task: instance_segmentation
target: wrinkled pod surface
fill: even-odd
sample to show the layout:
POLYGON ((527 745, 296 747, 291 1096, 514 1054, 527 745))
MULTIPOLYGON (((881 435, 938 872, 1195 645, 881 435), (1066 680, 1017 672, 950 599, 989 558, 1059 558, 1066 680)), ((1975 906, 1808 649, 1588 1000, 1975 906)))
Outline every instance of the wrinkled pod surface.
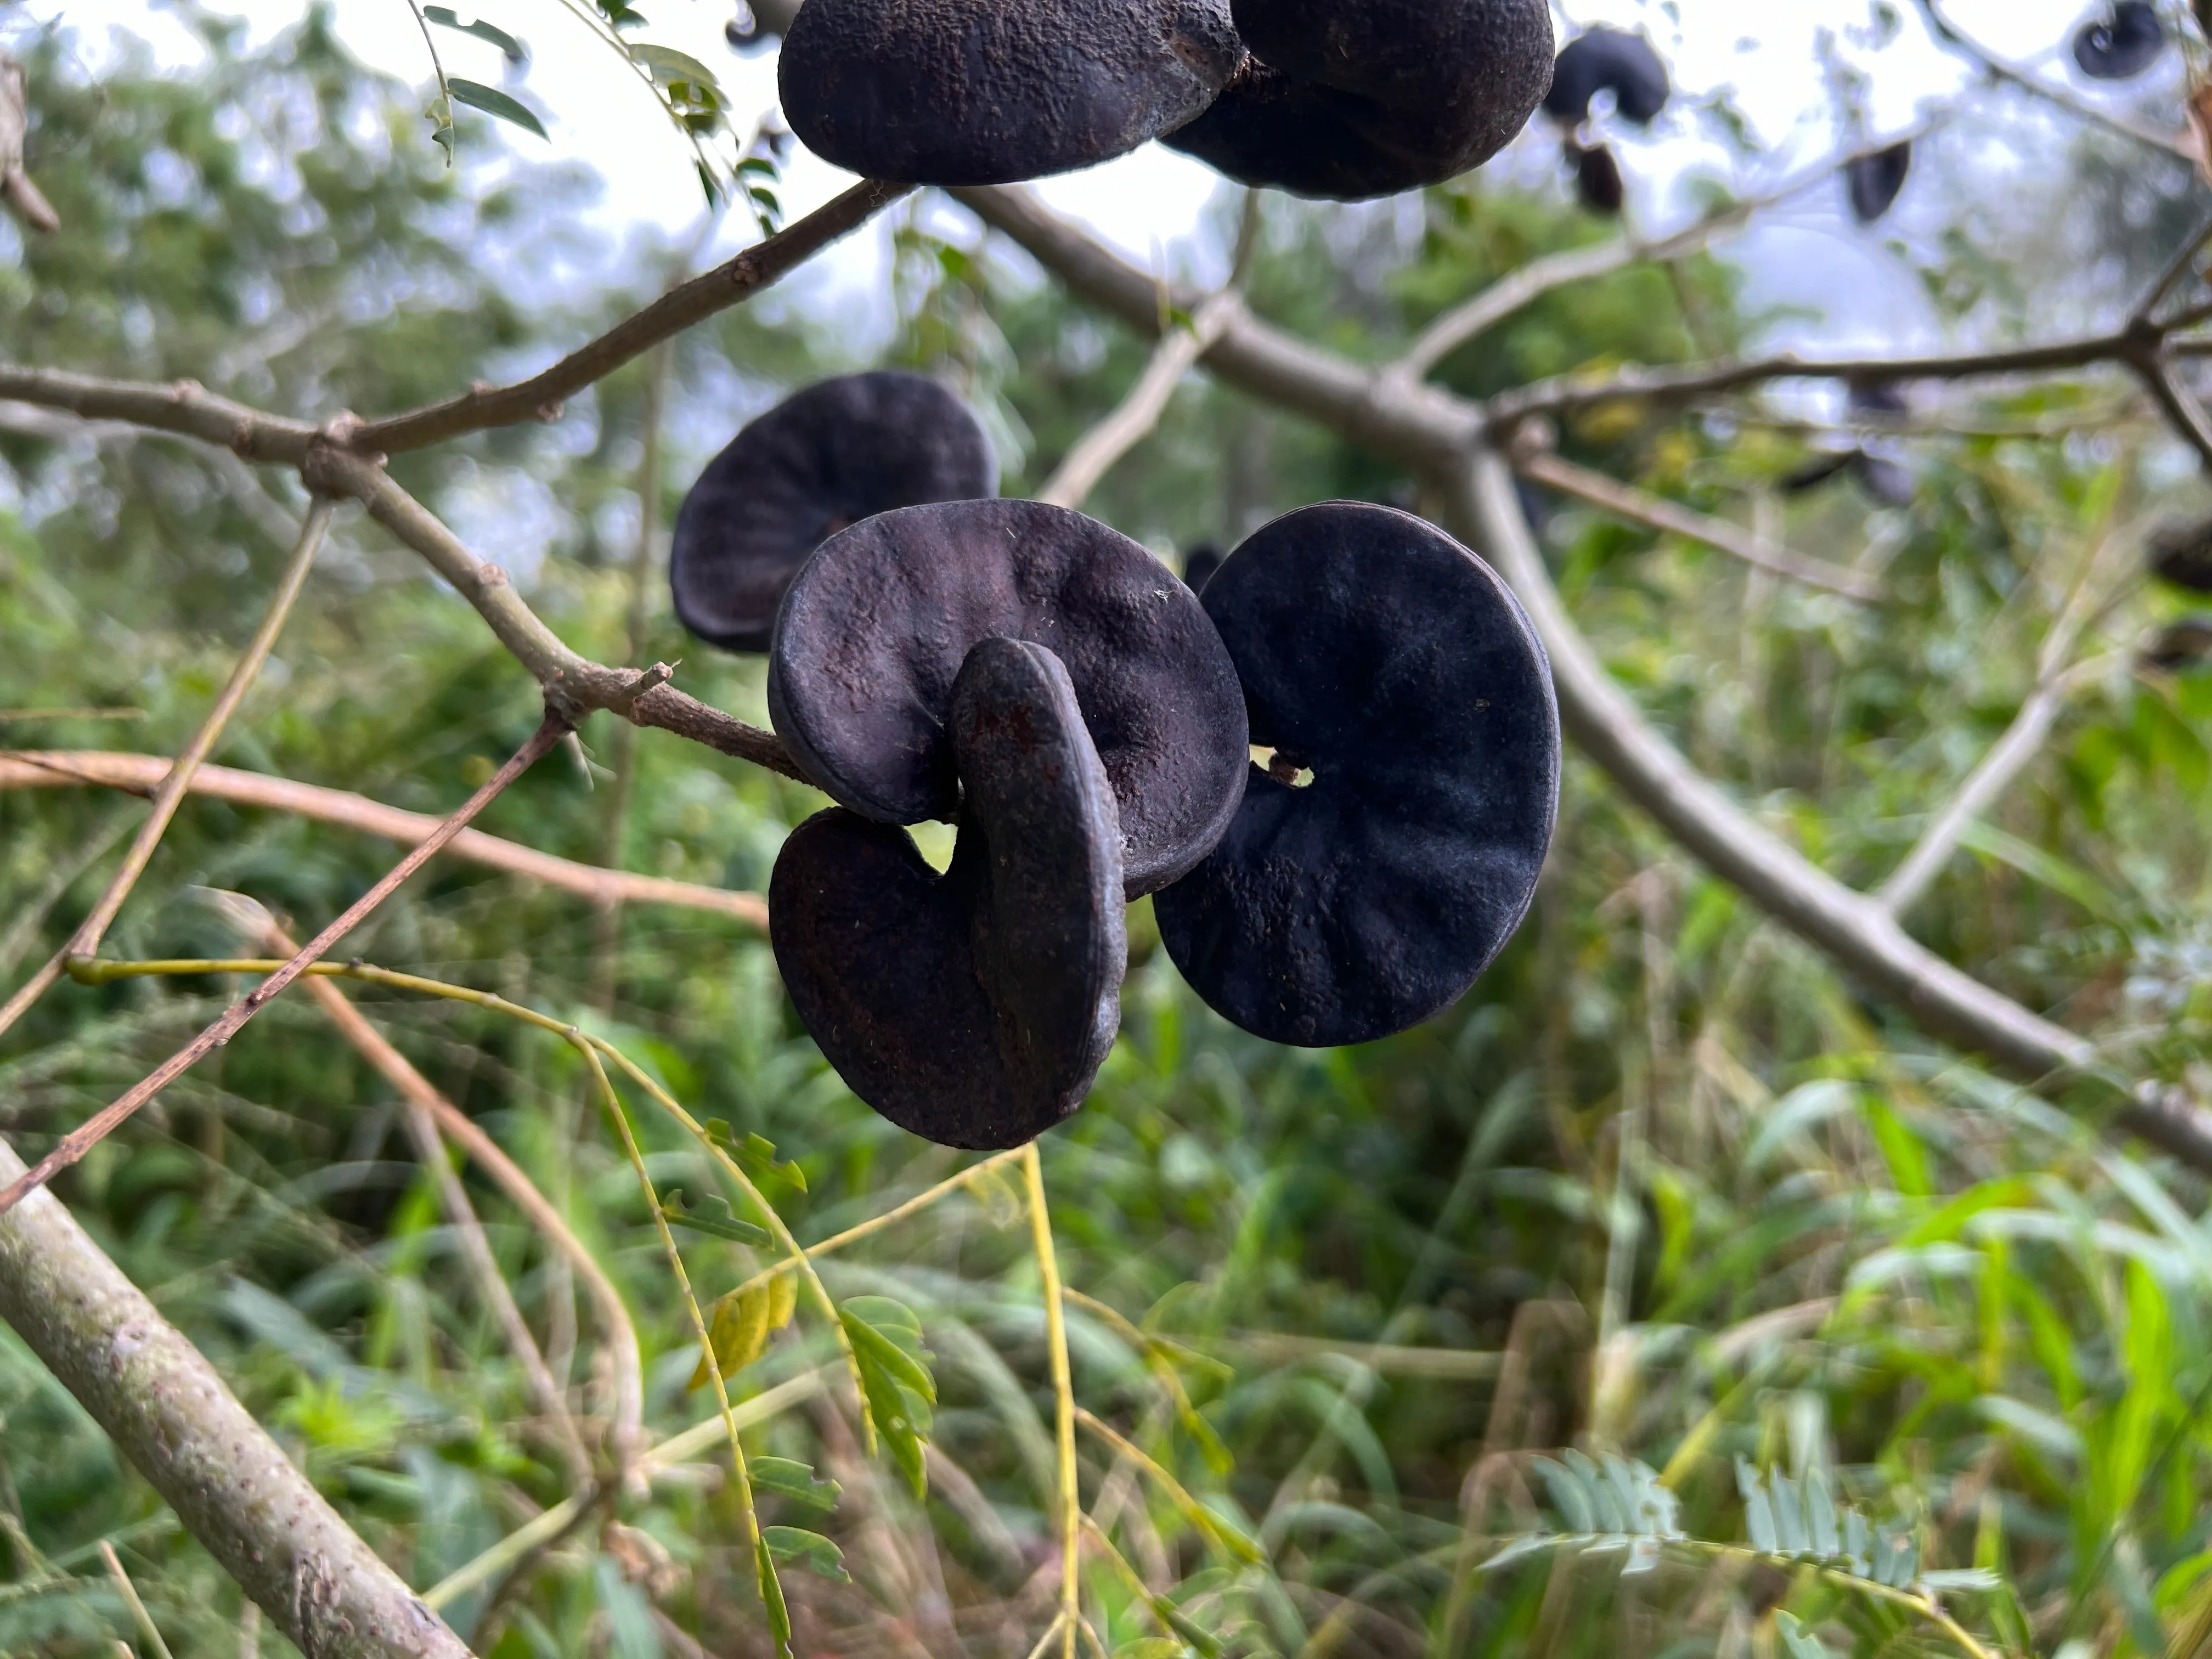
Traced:
POLYGON ((1328 502, 1283 515, 1241 544, 1209 580, 1202 599, 1237 665, 1255 744, 1274 750, 1269 770, 1254 768, 1237 815, 1212 854, 1154 900, 1163 943, 1188 981, 1213 1008, 1244 1029, 1281 1043, 1324 1047, 1377 1039, 1431 1018, 1463 994, 1517 927, 1530 902, 1553 828, 1561 750, 1547 659, 1519 605, 1488 567, 1442 531, 1403 512, 1361 503, 1328 502))
POLYGON ((806 0, 786 36, 778 76, 785 115, 801 141, 826 160, 867 177, 935 185, 1003 184, 1085 167, 1121 154, 1196 117, 1212 103, 1246 57, 1224 0, 806 0))
POLYGON ((853 1092, 895 1124, 944 1146, 981 1150, 1020 1146, 1075 1111, 1115 1041, 1126 953, 1120 838, 1114 793, 1086 731, 1069 672, 1051 651, 1027 641, 990 637, 967 652, 951 692, 946 732, 963 790, 955 854, 941 876, 922 859, 906 831, 836 807, 812 817, 790 835, 775 865, 770 890, 771 943, 787 988, 805 1026, 853 1092))
POLYGON ((801 565, 825 538, 866 518, 898 507, 995 495, 996 466, 989 442, 971 412, 939 383, 918 374, 883 369, 833 378, 805 388, 746 425, 708 465, 684 499, 674 525, 668 573, 676 615, 690 632, 725 650, 764 653, 769 647, 777 606, 801 565))
POLYGON ((785 599, 770 654, 767 700, 775 728, 806 776, 849 810, 888 824, 956 817, 961 786, 949 721, 954 682, 973 647, 992 636, 1027 640, 1048 647, 1064 665, 1117 803, 1122 870, 1131 897, 1180 878, 1213 847, 1237 807, 1249 763, 1243 698, 1228 650, 1194 595, 1140 544, 1076 512, 1030 501, 990 500, 935 504, 883 513, 830 538, 806 563, 785 599))
POLYGON ((1252 55, 1203 114, 1164 139, 1241 182, 1314 197, 1361 200, 1442 182, 1485 161, 1521 131, 1551 82, 1553 33, 1544 0, 1234 0, 1233 21, 1252 55))

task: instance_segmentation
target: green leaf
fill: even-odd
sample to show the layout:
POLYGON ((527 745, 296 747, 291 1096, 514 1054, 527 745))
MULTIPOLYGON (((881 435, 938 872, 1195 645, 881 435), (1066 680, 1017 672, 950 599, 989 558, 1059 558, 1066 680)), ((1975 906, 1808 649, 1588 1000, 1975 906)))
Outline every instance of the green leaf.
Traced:
POLYGON ((527 62, 528 53, 521 41, 489 22, 480 19, 464 23, 456 12, 449 8, 434 5, 423 8, 423 16, 429 22, 488 42, 499 48, 510 62, 519 64, 527 62))
POLYGON ((787 1526, 773 1526, 763 1528, 762 1541, 773 1559, 779 1562, 796 1562, 819 1577, 838 1583, 851 1583, 850 1575, 843 1566, 841 1549, 830 1540, 815 1532, 787 1526))
POLYGON ((842 1489, 837 1481, 817 1477, 811 1465, 795 1460, 770 1456, 757 1456, 749 1461, 749 1473, 756 1492, 769 1492, 825 1510, 835 1506, 842 1489))
POLYGON ((1193 1622, 1164 1596, 1154 1596, 1151 1603, 1157 1616, 1187 1643, 1209 1659, 1213 1659, 1221 1652, 1221 1644, 1214 1636, 1193 1622))
POLYGON ((763 157, 749 155, 741 159, 736 165, 735 170, 739 175, 750 173, 763 174, 772 179, 780 177, 780 170, 773 161, 763 157))
POLYGON ((550 137, 538 118, 525 106, 504 92, 460 77, 448 76, 446 82, 453 99, 530 131, 543 139, 550 137))
POLYGON ((1775 1613, 1776 1627, 1790 1659, 1833 1659, 1833 1656, 1817 1635, 1786 1610, 1778 1609, 1775 1613))
POLYGON ((841 1318, 856 1352, 883 1369, 892 1380, 933 1405, 937 1400, 934 1383, 927 1367, 884 1330, 858 1315, 841 1308, 841 1318))
MULTIPOLYGON (((740 1141, 726 1120, 714 1117, 702 1125, 708 1141, 756 1172, 765 1172, 787 1181, 802 1193, 807 1190, 804 1172, 795 1162, 777 1163, 775 1144, 757 1133, 749 1133, 740 1141)), ((709 178, 702 167, 702 182, 709 178)))
POLYGON ((771 1242, 771 1235, 763 1228, 736 1217, 726 1199, 712 1194, 696 1210, 685 1207, 683 1188, 672 1189, 662 1201, 660 1214, 672 1225, 752 1245, 765 1245, 771 1242), (720 1213, 717 1214, 708 1206, 717 1206, 720 1213))
POLYGON ((1534 1460, 1534 1467, 1569 1532, 1590 1534, 1599 1530, 1596 1508, 1590 1495, 1571 1469, 1549 1458, 1540 1457, 1534 1460))
POLYGON ((719 82, 714 72, 698 60, 671 47, 640 41, 628 46, 629 53, 633 61, 649 70, 656 80, 666 84, 690 82, 719 91, 719 82))
POLYGON ((769 1540, 764 1531, 756 1547, 757 1583, 780 1659, 793 1659, 791 1621, 769 1540))

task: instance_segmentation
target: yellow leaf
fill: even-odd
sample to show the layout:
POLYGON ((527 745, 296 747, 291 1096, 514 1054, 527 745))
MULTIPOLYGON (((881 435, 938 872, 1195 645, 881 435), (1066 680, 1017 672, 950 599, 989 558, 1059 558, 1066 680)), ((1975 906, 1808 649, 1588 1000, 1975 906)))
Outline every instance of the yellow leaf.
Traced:
MULTIPOLYGON (((767 1285, 723 1297, 715 1304, 708 1331, 718 1365, 726 1381, 757 1359, 764 1349, 770 1329, 769 1316, 776 1287, 787 1275, 767 1285)), ((687 1386, 690 1391, 704 1387, 711 1378, 703 1355, 687 1386)))

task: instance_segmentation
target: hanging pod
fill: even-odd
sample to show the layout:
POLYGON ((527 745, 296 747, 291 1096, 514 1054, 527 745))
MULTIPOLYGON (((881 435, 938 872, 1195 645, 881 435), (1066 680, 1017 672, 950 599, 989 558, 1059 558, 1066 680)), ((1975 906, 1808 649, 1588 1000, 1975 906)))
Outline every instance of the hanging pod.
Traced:
POLYGON ((1443 181, 1484 162, 1522 130, 1550 82, 1553 39, 1544 0, 1233 0, 1234 22, 1252 55, 1208 109, 1164 140, 1242 182, 1312 197, 1351 200, 1388 195, 1443 181))
POLYGON ((1518 603, 1487 566, 1443 532, 1406 513, 1364 503, 1328 502, 1280 516, 1239 545, 1207 584, 1202 600, 1237 665, 1255 744, 1273 750, 1267 769, 1253 769, 1234 820, 1205 861, 1154 899, 1163 942, 1187 980, 1213 1008, 1244 1029, 1278 1042, 1323 1047, 1381 1038, 1431 1017, 1462 994, 1516 928, 1529 903, 1554 824, 1560 756, 1557 716, 1545 654, 1518 603))
POLYGON ((1662 110, 1671 94, 1666 66, 1644 34, 1600 25, 1585 31, 1560 51, 1543 106, 1547 113, 1570 129, 1588 120, 1593 99, 1602 90, 1613 93, 1616 114, 1637 126, 1648 126, 1662 110))
POLYGON ((1113 791, 1090 739, 1067 670, 1050 650, 1027 641, 988 637, 968 651, 950 690, 945 736, 963 793, 951 866, 941 876, 922 859, 905 830, 835 807, 805 822, 787 839, 774 869, 769 894, 771 941, 785 984, 806 1029, 853 1092, 896 1124, 945 1146, 980 1150, 1019 1146, 1063 1120, 1079 1105, 1116 1035, 1126 946, 1119 829, 1113 791))
POLYGON ((2112 81, 2132 79, 2146 71, 2164 52, 2165 32, 2151 0, 2118 0, 2106 16, 2085 22, 2074 37, 2073 55, 2083 75, 2095 80, 2112 81))
POLYGON ((704 469, 679 509, 672 535, 669 574, 676 615, 692 634, 726 650, 767 651, 778 605, 799 568, 824 538, 857 521, 897 507, 994 495, 997 470, 988 438, 966 407, 933 380, 902 371, 874 371, 830 379, 805 388, 747 425, 704 469))
POLYGON ((1007 183, 1080 168, 1121 154, 1195 117, 1212 101, 1246 56, 1224 0, 806 0, 785 39, 778 78, 786 118, 800 139, 826 161, 870 178, 946 185, 1007 183))
POLYGON ((1904 141, 1872 153, 1852 157, 1844 166, 1848 198, 1856 221, 1863 226, 1882 218, 1900 192, 1907 177, 1912 159, 1911 141, 1904 141))

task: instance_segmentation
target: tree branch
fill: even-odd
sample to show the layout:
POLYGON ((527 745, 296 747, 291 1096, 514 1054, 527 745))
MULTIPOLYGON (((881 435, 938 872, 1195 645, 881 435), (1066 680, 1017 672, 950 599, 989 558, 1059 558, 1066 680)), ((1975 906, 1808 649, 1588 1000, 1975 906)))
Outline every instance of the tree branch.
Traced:
POLYGON ((726 307, 747 300, 914 188, 911 185, 868 179, 719 267, 671 291, 548 369, 520 383, 500 388, 477 388, 441 403, 364 422, 351 430, 348 441, 362 453, 393 453, 416 449, 471 431, 527 421, 557 419, 563 401, 658 343, 726 307))
POLYGON ((61 1170, 75 1163, 165 1087, 211 1051, 222 1046, 312 963, 320 959, 518 777, 574 728, 561 716, 550 711, 531 739, 451 817, 296 954, 138 1084, 68 1134, 31 1170, 0 1190, 0 1217, 61 1170))
MULTIPOLYGON (((0 1219, 0 1314, 112 1439, 228 1573, 303 1652, 315 1659, 468 1659, 468 1649, 342 1519, 227 1389, 218 1373, 112 1262, 51 1194, 39 1191, 0 1219)), ((18 1182, 26 1173, 20 1158, 0 1140, 0 1177, 18 1182)))
MULTIPOLYGON (((580 864, 469 828, 453 838, 445 849, 453 856, 578 895, 604 907, 629 903, 662 903, 728 916, 764 931, 767 926, 766 901, 759 895, 580 864)), ((279 811, 350 827, 411 847, 436 832, 441 819, 374 802, 357 794, 211 764, 195 772, 190 792, 241 805, 279 811)), ((0 790, 83 784, 143 793, 152 790, 170 765, 161 757, 106 750, 0 750, 0 790)))
POLYGON ((1784 577, 1867 603, 1880 601, 1885 591, 1881 582, 1856 570, 1795 551, 1727 521, 1697 512, 1573 464, 1543 448, 1525 443, 1514 448, 1512 462, 1515 471, 1586 501, 1620 518, 1711 545, 1746 562, 1784 577))
POLYGON ((5 1033, 58 978, 70 956, 93 954, 150 860, 201 763, 215 746, 259 672, 301 589, 329 526, 332 508, 327 501, 317 500, 301 529, 288 563, 261 623, 210 710, 154 793, 151 810, 106 890, 70 939, 0 1007, 0 1033, 5 1033))

